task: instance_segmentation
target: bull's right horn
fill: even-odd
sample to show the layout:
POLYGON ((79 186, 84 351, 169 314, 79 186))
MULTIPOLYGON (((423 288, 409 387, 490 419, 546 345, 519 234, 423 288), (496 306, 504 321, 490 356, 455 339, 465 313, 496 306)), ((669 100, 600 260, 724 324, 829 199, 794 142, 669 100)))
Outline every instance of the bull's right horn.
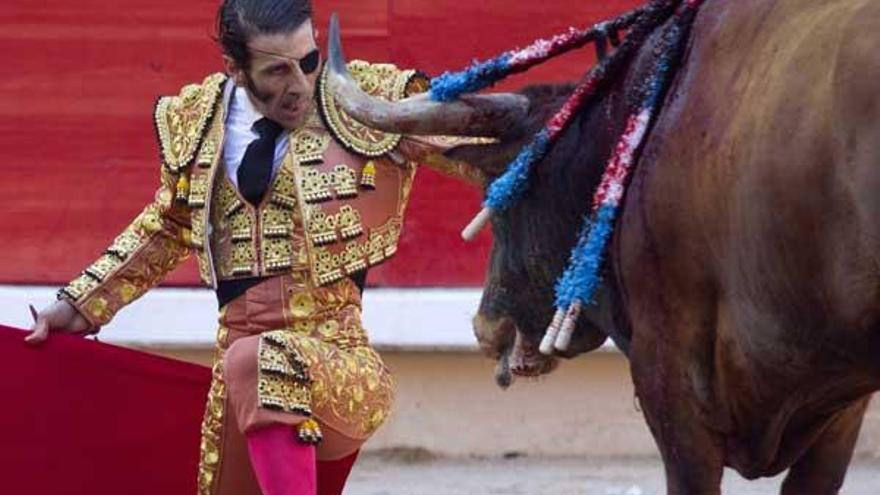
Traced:
POLYGON ((529 100, 524 96, 512 93, 501 93, 482 95, 467 95, 454 102, 437 102, 430 100, 426 93, 394 102, 373 97, 361 90, 348 71, 340 39, 338 18, 335 13, 331 16, 329 32, 328 88, 345 112, 365 125, 386 132, 400 134, 499 137, 523 124, 529 107, 529 100))

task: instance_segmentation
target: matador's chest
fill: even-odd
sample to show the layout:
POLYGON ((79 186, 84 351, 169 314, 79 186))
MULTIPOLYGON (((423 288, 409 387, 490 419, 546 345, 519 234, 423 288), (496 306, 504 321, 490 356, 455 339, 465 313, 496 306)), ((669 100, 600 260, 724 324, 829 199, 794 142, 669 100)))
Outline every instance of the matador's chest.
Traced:
POLYGON ((206 283, 213 284, 220 280, 268 276, 300 270, 309 272, 315 285, 324 285, 364 270, 389 258, 396 252, 404 210, 414 172, 413 165, 393 163, 388 157, 369 158, 349 152, 334 140, 317 120, 310 125, 291 133, 289 151, 262 202, 252 206, 243 198, 226 175, 222 161, 223 129, 211 129, 190 175, 188 201, 192 214, 193 240, 198 249, 201 276, 206 283))

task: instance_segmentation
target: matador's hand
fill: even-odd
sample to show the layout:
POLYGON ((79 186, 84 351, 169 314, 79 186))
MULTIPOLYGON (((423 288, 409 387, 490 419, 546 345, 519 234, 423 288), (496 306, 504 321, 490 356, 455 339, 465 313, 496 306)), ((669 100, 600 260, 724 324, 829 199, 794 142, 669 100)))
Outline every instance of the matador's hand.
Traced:
POLYGON ((32 314, 35 320, 31 328, 32 333, 24 339, 28 344, 39 344, 46 340, 51 332, 61 332, 84 336, 97 331, 79 312, 73 305, 62 299, 55 302, 38 313, 31 307, 32 314))

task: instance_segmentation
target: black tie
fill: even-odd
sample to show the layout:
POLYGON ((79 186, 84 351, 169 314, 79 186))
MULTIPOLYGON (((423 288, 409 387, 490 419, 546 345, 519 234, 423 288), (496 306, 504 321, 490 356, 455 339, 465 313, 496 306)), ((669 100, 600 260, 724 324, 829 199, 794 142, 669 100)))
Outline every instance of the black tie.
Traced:
POLYGON ((283 128, 278 124, 266 118, 262 118, 253 125, 254 130, 258 133, 259 137, 249 144, 237 172, 238 183, 240 192, 245 199, 255 206, 259 204, 270 184, 275 154, 275 143, 283 128))

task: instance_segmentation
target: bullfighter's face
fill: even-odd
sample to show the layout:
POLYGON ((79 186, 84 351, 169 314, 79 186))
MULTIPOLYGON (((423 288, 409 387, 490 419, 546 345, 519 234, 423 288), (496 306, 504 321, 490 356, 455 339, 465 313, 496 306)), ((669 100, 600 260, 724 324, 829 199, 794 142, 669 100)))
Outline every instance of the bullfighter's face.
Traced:
POLYGON ((227 59, 227 68, 238 85, 244 87, 256 110, 266 117, 276 122, 288 130, 296 129, 304 124, 313 108, 315 85, 321 63, 321 56, 316 43, 311 21, 307 21, 292 32, 256 36, 247 43, 250 56, 250 67, 244 68, 227 59))

